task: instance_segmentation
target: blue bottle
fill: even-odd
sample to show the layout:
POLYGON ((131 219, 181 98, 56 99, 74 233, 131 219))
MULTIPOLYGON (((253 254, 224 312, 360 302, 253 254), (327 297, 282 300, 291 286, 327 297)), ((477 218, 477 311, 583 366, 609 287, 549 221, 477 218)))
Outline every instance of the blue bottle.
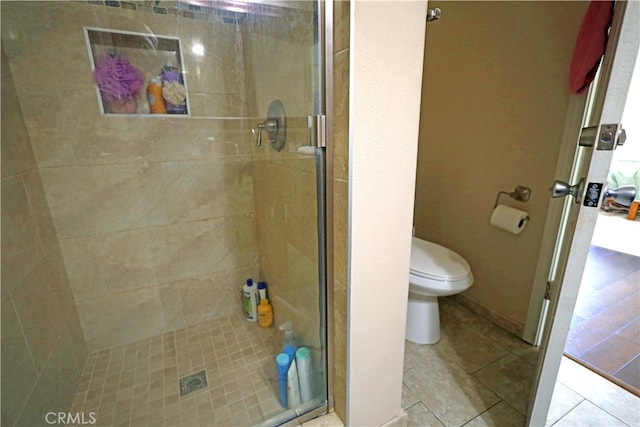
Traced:
POLYGON ((291 359, 289 355, 285 353, 281 353, 276 356, 276 361, 278 373, 279 393, 280 404, 284 409, 288 409, 287 394, 287 375, 291 359))

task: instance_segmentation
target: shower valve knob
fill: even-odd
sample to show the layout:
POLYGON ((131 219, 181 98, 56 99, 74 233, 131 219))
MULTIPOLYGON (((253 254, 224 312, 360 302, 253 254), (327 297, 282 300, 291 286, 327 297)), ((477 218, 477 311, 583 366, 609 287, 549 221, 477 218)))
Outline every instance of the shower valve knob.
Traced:
POLYGON ((263 122, 258 124, 258 133, 256 143, 257 147, 261 146, 262 138, 262 131, 266 131, 269 136, 270 141, 275 139, 278 131, 278 124, 276 120, 272 119, 268 119, 263 122))

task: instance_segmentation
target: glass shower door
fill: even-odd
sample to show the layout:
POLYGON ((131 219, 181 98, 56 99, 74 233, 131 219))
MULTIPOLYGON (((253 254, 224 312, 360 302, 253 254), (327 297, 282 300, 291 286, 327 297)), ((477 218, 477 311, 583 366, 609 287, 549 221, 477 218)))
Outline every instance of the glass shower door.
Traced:
POLYGON ((307 413, 320 413, 327 403, 327 365, 324 203, 324 152, 309 135, 312 121, 323 114, 321 2, 197 0, 153 1, 108 1, 2 2, 3 98, 3 171, 13 172, 3 176, 3 345, 3 383, 3 423, 28 426, 46 424, 48 413, 72 414, 100 425, 277 425, 307 413), (265 282, 275 321, 267 329, 245 319, 241 286, 249 279, 265 282), (292 331, 301 366, 297 381, 287 375, 285 386, 299 389, 283 400, 275 357, 284 351, 283 327, 292 331), (284 147, 275 150, 264 131, 258 147, 258 124, 267 120, 269 105, 276 99, 284 106, 287 125, 284 147), (5 105, 5 89, 15 85, 15 100, 5 105), (8 239, 12 224, 28 238, 8 239), (25 131, 5 138, 5 128, 25 131), (126 79, 113 81, 115 71, 122 71, 126 79), (25 378, 4 372, 32 372, 25 378), (29 254, 28 262, 8 262, 29 254), (18 156, 33 151, 31 160, 18 156))
POLYGON ((255 100, 258 122, 253 124, 254 128, 270 116, 269 107, 274 100, 280 101, 286 117, 286 140, 280 151, 268 142, 269 132, 262 131, 262 144, 254 147, 253 156, 256 224, 260 257, 260 275, 268 283, 270 299, 274 309, 277 333, 266 369, 268 382, 277 394, 281 410, 285 405, 289 410, 276 415, 272 421, 290 418, 322 406, 327 403, 326 340, 326 249, 324 189, 325 165, 323 142, 316 139, 318 118, 323 114, 323 92, 322 71, 319 5, 313 2, 284 3, 294 8, 282 10, 280 16, 265 20, 264 15, 254 14, 248 17, 246 24, 250 33, 252 63, 255 68, 255 100), (297 353, 298 384, 291 386, 292 372, 285 378, 283 368, 279 379, 274 357, 286 352, 285 330, 290 330, 297 348, 304 348, 297 353), (309 349, 311 365, 298 357, 309 349))

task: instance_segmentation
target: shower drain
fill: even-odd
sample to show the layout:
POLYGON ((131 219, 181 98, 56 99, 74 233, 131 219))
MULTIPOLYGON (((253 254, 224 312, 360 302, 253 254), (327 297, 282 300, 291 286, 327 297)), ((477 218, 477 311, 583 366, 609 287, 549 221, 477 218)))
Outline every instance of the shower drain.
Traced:
POLYGON ((183 396, 194 391, 207 387, 207 383, 206 374, 204 370, 199 372, 179 379, 180 396, 183 396))

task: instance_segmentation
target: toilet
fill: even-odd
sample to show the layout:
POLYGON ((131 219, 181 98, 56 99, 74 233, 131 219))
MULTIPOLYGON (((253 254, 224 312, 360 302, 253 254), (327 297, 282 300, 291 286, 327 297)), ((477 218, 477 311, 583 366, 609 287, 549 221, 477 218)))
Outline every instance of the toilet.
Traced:
POLYGON ((406 339, 419 344, 434 344, 440 340, 440 325, 438 303, 438 297, 458 294, 468 289, 473 283, 474 279, 469 265, 465 259, 451 250, 437 244, 412 237, 411 261, 409 279, 409 294, 406 329, 406 339))

